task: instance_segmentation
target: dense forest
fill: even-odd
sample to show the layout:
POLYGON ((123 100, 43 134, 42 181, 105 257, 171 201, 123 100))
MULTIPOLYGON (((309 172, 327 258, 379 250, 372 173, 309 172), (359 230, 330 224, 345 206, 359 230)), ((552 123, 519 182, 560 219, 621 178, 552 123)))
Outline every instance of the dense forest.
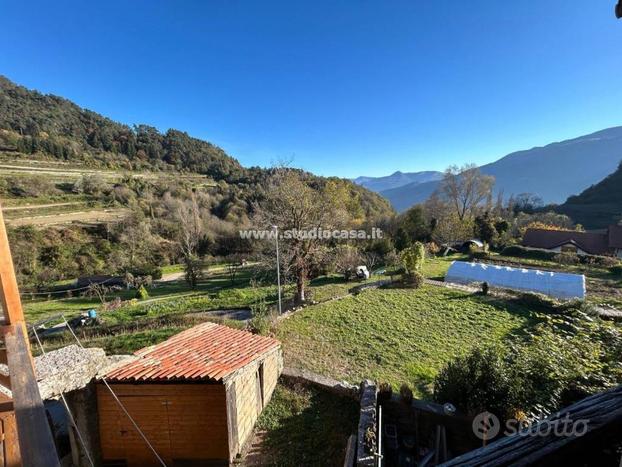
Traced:
POLYGON ((151 126, 139 125, 132 127, 115 122, 94 112, 81 108, 67 99, 30 90, 15 84, 0 75, 0 128, 12 130, 20 137, 11 141, 21 153, 32 154, 42 151, 57 158, 131 169, 168 169, 183 170, 208 175, 218 180, 236 181, 244 176, 244 171, 239 162, 211 143, 190 137, 187 133, 172 129, 163 134, 151 126))

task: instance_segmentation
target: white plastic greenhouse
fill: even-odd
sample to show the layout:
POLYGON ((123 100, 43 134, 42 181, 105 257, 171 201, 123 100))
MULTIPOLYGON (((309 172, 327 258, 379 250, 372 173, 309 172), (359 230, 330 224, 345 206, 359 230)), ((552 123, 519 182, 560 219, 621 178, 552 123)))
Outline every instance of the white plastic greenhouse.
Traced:
POLYGON ((491 287, 495 287, 540 293, 560 299, 584 299, 586 291, 584 275, 535 270, 536 269, 515 268, 488 264, 453 261, 445 277, 445 281, 462 284, 482 283, 487 282, 491 287))

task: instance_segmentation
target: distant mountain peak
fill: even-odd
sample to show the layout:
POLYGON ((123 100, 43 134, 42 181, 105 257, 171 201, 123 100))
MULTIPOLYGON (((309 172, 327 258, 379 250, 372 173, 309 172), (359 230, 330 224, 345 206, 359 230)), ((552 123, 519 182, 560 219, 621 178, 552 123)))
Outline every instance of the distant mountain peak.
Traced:
POLYGON ((440 179, 442 177, 442 173, 434 171, 411 172, 413 173, 398 171, 391 174, 391 175, 379 177, 362 176, 352 180, 356 183, 376 192, 381 192, 385 190, 392 189, 411 184, 415 184, 424 183, 440 179))
MULTIPOLYGON (((615 171, 622 156, 622 125, 567 140, 511 153, 494 162, 480 167, 483 174, 495 176, 495 193, 503 192, 505 198, 522 193, 533 193, 538 195, 547 203, 561 203, 569 196, 582 191, 601 180, 615 171)), ((413 205, 424 201, 438 188, 438 179, 422 183, 411 183, 388 187, 380 191, 398 211, 402 211, 413 205)))

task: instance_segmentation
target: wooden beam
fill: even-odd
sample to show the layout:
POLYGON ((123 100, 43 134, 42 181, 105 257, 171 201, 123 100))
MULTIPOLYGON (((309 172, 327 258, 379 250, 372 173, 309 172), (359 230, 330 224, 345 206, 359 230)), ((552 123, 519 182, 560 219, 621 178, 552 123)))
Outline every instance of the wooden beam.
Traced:
POLYGON ((0 364, 4 364, 7 365, 8 363, 7 357, 6 348, 0 348, 0 364))
POLYGON ((9 368, 13 389, 12 393, 17 426, 19 443, 23 465, 35 467, 60 467, 59 461, 43 404, 41 398, 31 362, 31 356, 28 349, 26 336, 23 325, 13 325, 5 333, 5 339, 9 363, 9 368))
POLYGON ((0 402, 0 414, 4 413, 5 412, 12 412, 14 409, 13 402, 11 401, 7 401, 9 402, 0 402))
POLYGON ((20 296, 14 271, 13 263, 1 207, 0 205, 0 301, 4 312, 5 324, 15 324, 23 321, 23 314, 20 296))

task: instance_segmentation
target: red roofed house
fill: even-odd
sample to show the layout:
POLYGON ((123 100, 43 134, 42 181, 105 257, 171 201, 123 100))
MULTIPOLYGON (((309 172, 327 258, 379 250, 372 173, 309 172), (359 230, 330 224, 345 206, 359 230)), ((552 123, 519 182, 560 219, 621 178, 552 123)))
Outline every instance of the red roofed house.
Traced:
POLYGON ((589 232, 557 230, 535 229, 529 229, 525 232, 522 243, 524 247, 544 249, 561 252, 573 252, 579 254, 604 255, 616 256, 622 258, 622 225, 610 225, 607 230, 589 232))
MULTIPOLYGON (((160 344, 137 351, 136 358, 112 370, 104 377, 160 457, 168 466, 207 465, 229 465, 241 451, 252 434, 255 422, 270 398, 283 367, 281 345, 277 340, 211 323, 203 323, 174 336, 160 344)), ((161 464, 104 384, 100 382, 97 386, 97 398, 99 417, 99 428, 103 465, 114 466, 155 466, 161 464)))

